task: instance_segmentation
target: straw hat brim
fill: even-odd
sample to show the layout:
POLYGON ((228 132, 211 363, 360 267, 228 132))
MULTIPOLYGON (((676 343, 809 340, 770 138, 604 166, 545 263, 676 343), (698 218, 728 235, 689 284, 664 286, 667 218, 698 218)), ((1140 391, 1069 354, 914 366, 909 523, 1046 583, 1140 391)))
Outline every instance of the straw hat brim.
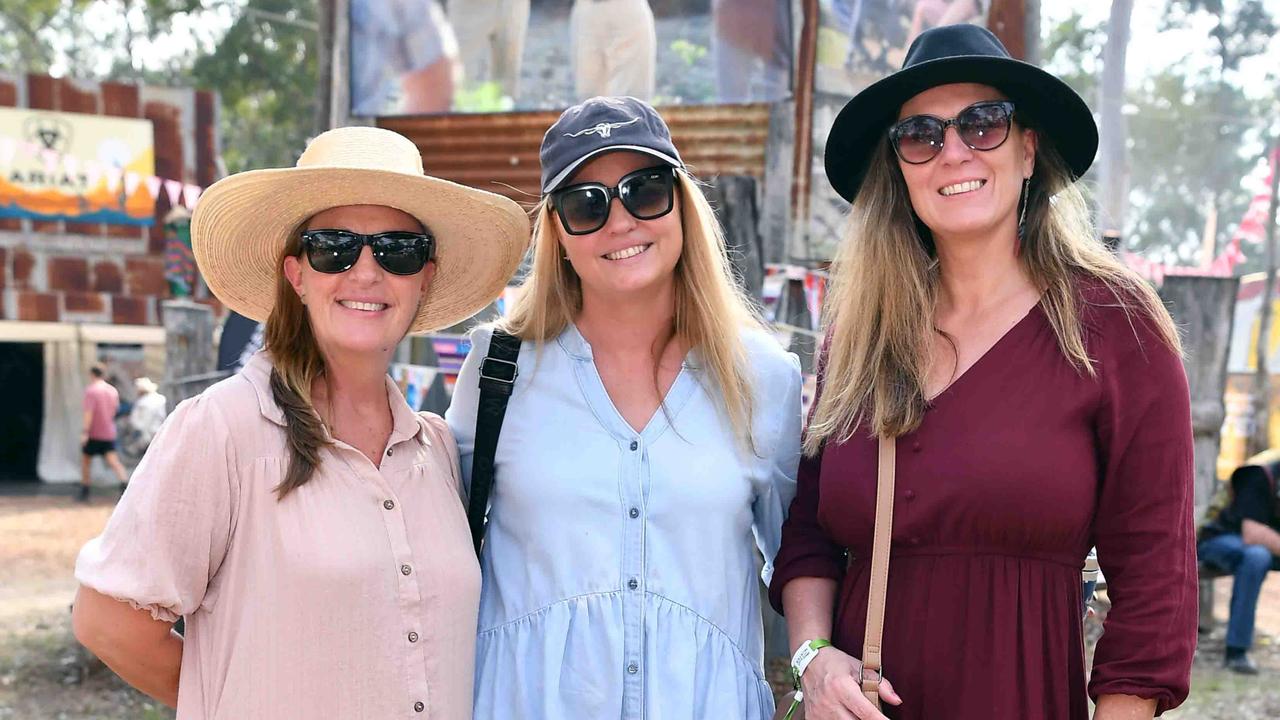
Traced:
POLYGON ((529 219, 520 206, 508 198, 428 176, 364 168, 313 166, 249 171, 227 177, 211 186, 200 198, 191 223, 192 247, 201 274, 214 295, 231 310, 263 323, 271 313, 280 274, 279 255, 288 238, 310 217, 326 209, 351 205, 382 205, 400 210, 420 220, 437 240, 436 273, 409 332, 424 332, 454 325, 476 314, 501 294, 529 246, 529 219))

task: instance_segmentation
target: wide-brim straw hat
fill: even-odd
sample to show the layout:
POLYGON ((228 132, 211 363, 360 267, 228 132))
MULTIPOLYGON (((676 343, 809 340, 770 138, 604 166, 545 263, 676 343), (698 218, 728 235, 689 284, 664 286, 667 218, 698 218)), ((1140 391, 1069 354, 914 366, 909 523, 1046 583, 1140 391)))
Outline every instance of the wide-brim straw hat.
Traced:
POLYGON ((142 393, 151 392, 156 392, 159 386, 147 377, 138 377, 134 381, 135 390, 142 393))
POLYGON ((501 294, 528 248, 530 232, 529 218, 517 203, 505 197, 425 175, 419 150, 410 140, 394 132, 371 127, 348 127, 328 131, 313 139, 294 167, 247 171, 219 180, 200 197, 191 222, 192 246, 200 272, 214 295, 231 310, 262 323, 272 312, 279 275, 281 249, 311 216, 331 208, 354 205, 378 205, 396 208, 418 219, 436 239, 436 273, 409 332, 424 332, 454 325, 476 314, 501 294))
POLYGON ((838 114, 828 136, 824 157, 826 174, 835 191, 852 203, 865 177, 871 157, 896 119, 904 102, 932 87, 956 83, 974 83, 995 87, 1015 103, 1015 116, 1033 119, 1036 129, 1048 136, 1076 178, 1084 174, 1093 161, 1098 147, 1098 130, 1092 114, 1086 102, 1065 82, 1032 64, 1013 59, 998 38, 986 29, 970 23, 933 28, 921 33, 911 45, 900 70, 868 86, 852 98, 838 114))

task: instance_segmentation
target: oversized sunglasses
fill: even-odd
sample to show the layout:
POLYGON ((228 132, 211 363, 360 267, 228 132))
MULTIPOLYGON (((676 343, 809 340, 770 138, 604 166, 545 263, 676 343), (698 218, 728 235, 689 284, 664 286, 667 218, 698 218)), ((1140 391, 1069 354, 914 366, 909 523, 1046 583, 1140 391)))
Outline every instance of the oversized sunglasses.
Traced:
POLYGON ((328 274, 342 273, 353 267, 358 260, 364 246, 369 245, 376 263, 387 272, 398 275, 413 275, 422 270, 426 263, 433 259, 435 250, 435 238, 429 234, 404 231, 393 231, 367 235, 339 229, 318 229, 301 232, 302 243, 311 266, 315 271, 328 274))
POLYGON ((943 149, 945 134, 948 127, 955 127, 959 138, 972 150, 989 151, 1000 147, 1008 137, 1014 111, 1014 103, 1007 101, 986 101, 973 104, 963 109, 954 118, 944 119, 929 115, 916 115, 906 118, 891 127, 889 135, 896 154, 904 162, 910 164, 924 164, 935 158, 943 149))
POLYGON ((673 208, 675 173, 671 166, 662 165, 638 170, 623 176, 615 186, 611 187, 598 183, 581 183, 558 190, 551 194, 551 205, 557 213, 564 228, 570 235, 584 235, 598 231, 608 222, 613 198, 618 198, 625 209, 637 220, 653 220, 668 214, 673 208))

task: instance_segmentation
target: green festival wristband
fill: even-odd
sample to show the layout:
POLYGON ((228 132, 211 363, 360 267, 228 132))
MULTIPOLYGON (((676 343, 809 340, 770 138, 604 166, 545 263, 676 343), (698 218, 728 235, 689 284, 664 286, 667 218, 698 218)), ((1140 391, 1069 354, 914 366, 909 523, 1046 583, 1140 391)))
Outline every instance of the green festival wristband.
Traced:
POLYGON ((784 717, 784 720, 791 720, 795 710, 803 700, 803 692, 801 688, 801 677, 810 663, 822 648, 833 646, 830 640, 823 638, 818 638, 802 644, 797 650, 792 659, 791 668, 795 695, 791 705, 784 717))

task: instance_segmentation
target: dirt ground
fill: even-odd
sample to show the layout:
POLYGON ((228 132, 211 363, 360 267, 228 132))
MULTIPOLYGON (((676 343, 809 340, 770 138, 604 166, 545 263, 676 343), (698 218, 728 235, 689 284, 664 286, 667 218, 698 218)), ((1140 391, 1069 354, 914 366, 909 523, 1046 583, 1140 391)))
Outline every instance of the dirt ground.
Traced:
MULTIPOLYGON (((101 530, 111 511, 115 494, 102 490, 91 503, 81 505, 64 496, 0 497, 0 720, 160 720, 173 717, 173 713, 127 687, 112 673, 80 648, 70 632, 69 606, 75 590, 73 575, 74 559, 81 545, 101 530)), ((1264 587, 1258 619, 1259 634, 1253 657, 1264 670, 1256 679, 1238 676, 1221 670, 1224 622, 1212 634, 1202 635, 1194 669, 1192 695, 1182 707, 1163 716, 1171 720, 1256 720, 1280 718, 1280 573, 1272 573, 1264 587)), ((1216 580, 1216 611, 1223 621, 1229 601, 1230 578, 1216 580)), ((783 663, 770 667, 770 675, 781 692, 786 675, 783 663)))

